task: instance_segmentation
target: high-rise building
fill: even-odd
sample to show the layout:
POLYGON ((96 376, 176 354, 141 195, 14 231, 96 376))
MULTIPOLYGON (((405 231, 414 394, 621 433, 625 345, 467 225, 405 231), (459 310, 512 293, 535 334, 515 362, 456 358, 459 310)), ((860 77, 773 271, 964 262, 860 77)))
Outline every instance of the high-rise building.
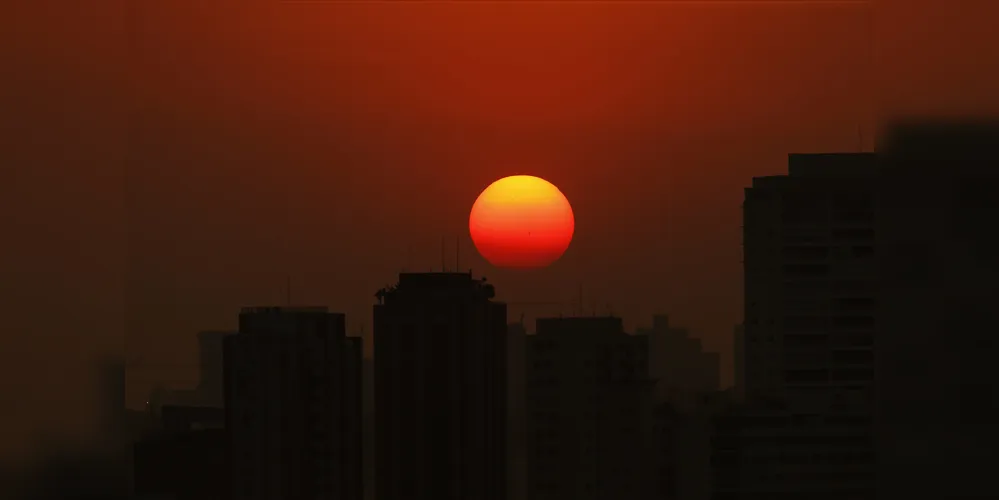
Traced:
POLYGON ((745 334, 743 325, 739 324, 734 328, 733 335, 733 379, 734 399, 739 402, 744 401, 745 397, 745 334))
POLYGON ((875 258, 875 190, 876 158, 872 153, 789 155, 789 175, 755 178, 745 193, 744 220, 745 313, 741 356, 746 406, 718 418, 715 452, 715 499, 768 498, 783 495, 851 499, 872 498, 875 493, 872 400, 874 388, 874 344, 878 277, 875 258), (793 453, 786 444, 795 442, 793 453))
POLYGON ((879 154, 881 167, 877 213, 877 261, 881 272, 877 320, 877 413, 879 496, 885 498, 999 498, 999 489, 992 473, 999 441, 999 370, 994 369, 999 350, 994 327, 999 323, 999 200, 999 123, 970 123, 966 124, 910 124, 893 129, 879 154))
POLYGON ((999 347, 989 326, 999 322, 999 258, 999 235, 993 222, 999 215, 999 123, 907 124, 891 129, 878 154, 790 155, 788 175, 755 179, 745 199, 745 357, 747 402, 754 408, 733 414, 721 427, 732 439, 720 439, 716 458, 731 465, 717 483, 727 485, 717 498, 773 497, 776 493, 828 498, 972 498, 997 497, 997 488, 988 471, 999 444, 999 431, 994 423, 999 413, 999 372, 991 368, 999 347), (781 442, 800 444, 793 456, 781 442))
POLYGON ((527 362, 528 491, 530 500, 579 499, 655 499, 656 491, 654 479, 656 445, 648 440, 653 428, 652 383, 648 375, 648 338, 643 336, 625 334, 620 317, 538 318, 536 334, 528 337, 527 362))
POLYGON ((752 187, 745 190, 744 213, 745 331, 745 388, 749 399, 765 398, 807 412, 824 411, 836 403, 869 403, 873 380, 873 347, 876 281, 874 197, 873 193, 876 156, 866 153, 789 155, 789 175, 754 178, 752 187))
POLYGON ((397 285, 378 292, 379 303, 374 306, 374 332, 376 439, 376 495, 379 500, 506 500, 507 482, 506 304, 492 301, 495 294, 493 287, 467 273, 401 273, 397 285))
POLYGON ((363 338, 355 336, 344 338, 344 350, 342 376, 343 402, 340 406, 346 452, 343 459, 344 477, 351 479, 345 482, 344 493, 339 498, 358 500, 364 498, 364 431, 366 426, 363 413, 364 401, 364 392, 363 383, 364 373, 363 350, 363 338))
POLYGON ((508 491, 511 499, 526 499, 526 487, 526 368, 525 364, 527 335, 525 326, 522 321, 508 325, 507 342, 508 369, 507 382, 508 462, 508 491))
POLYGON ((375 478, 375 439, 374 382, 374 360, 369 357, 362 360, 362 414, 363 418, 362 435, 364 491, 364 500, 372 500, 376 499, 375 478))
MULTIPOLYGON (((145 436, 133 445, 134 467, 133 472, 134 490, 131 498, 169 498, 179 500, 229 500, 228 479, 224 472, 227 467, 227 440, 225 430, 215 424, 218 419, 215 415, 209 415, 209 422, 200 422, 200 411, 188 412, 183 407, 163 407, 164 412, 174 413, 171 425, 145 436)), ((218 408, 212 408, 208 412, 220 412, 218 408)))
POLYGON ((674 404, 688 409, 698 402, 705 394, 720 390, 720 366, 718 353, 705 351, 700 339, 692 336, 687 329, 671 325, 668 315, 655 315, 652 328, 638 328, 636 334, 648 337, 648 364, 649 376, 656 382, 656 396, 661 401, 668 401, 674 404))
POLYGON ((353 340, 345 338, 345 319, 343 314, 332 313, 323 307, 257 307, 244 309, 239 316, 239 333, 224 338, 225 426, 228 434, 232 500, 361 499, 360 403, 360 354, 353 340))

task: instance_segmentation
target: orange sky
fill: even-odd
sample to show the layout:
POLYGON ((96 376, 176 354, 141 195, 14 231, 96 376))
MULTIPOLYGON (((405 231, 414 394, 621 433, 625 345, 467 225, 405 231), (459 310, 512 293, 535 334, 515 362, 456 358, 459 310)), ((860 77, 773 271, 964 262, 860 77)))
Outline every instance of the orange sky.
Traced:
POLYGON ((145 3, 130 21, 122 0, 73 7, 64 2, 16 2, 0 33, 5 76, 2 144, 12 171, 3 184, 3 231, 18 236, 2 247, 4 302, 11 306, 0 372, 0 395, 18 401, 8 448, 33 435, 23 429, 68 425, 53 408, 80 408, 92 394, 80 377, 66 377, 98 352, 119 350, 126 335, 129 354, 147 365, 131 379, 129 402, 139 402, 153 379, 193 380, 194 333, 199 329, 233 327, 238 306, 283 301, 285 277, 291 275, 297 302, 321 303, 346 312, 352 332, 369 322, 371 295, 405 265, 421 269, 439 265, 440 236, 467 235, 468 209, 485 185, 511 173, 534 173, 557 184, 575 208, 576 237, 562 261, 535 274, 495 271, 471 254, 468 240, 462 260, 489 277, 502 297, 513 301, 572 300, 582 281, 585 303, 612 304, 630 328, 662 310, 701 333, 710 349, 725 349, 741 308, 739 204, 752 176, 783 172, 786 152, 857 149, 859 123, 870 140, 876 92, 882 115, 890 111, 999 112, 999 48, 988 26, 996 7, 988 0, 881 1, 874 15, 877 53, 871 54, 870 9, 858 4, 563 2, 283 3, 271 0, 184 0, 145 3), (138 40, 127 58, 129 34, 138 40))

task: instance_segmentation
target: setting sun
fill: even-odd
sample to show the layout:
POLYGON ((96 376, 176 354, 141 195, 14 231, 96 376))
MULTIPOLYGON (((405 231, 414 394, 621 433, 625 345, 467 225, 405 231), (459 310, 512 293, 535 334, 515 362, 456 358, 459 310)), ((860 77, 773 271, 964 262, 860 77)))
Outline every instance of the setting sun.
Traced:
POLYGON ((574 235, 574 215, 568 200, 556 186, 541 178, 525 175, 514 175, 495 181, 480 194, 472 207, 469 219, 469 228, 472 240, 480 254, 494 266, 509 268, 536 268, 548 266, 560 258, 567 249, 574 235))

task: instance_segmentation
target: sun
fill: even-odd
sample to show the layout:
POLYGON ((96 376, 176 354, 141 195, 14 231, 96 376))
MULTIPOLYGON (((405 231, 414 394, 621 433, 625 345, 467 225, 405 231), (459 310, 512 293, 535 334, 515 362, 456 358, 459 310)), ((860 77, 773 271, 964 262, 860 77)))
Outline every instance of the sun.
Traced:
POLYGON ((469 220, 470 235, 479 253, 494 266, 506 268, 540 268, 548 266, 559 259, 569 246, 574 234, 574 215, 568 200, 555 185, 538 177, 526 175, 515 175, 498 180, 489 185, 477 198, 471 209, 469 220))

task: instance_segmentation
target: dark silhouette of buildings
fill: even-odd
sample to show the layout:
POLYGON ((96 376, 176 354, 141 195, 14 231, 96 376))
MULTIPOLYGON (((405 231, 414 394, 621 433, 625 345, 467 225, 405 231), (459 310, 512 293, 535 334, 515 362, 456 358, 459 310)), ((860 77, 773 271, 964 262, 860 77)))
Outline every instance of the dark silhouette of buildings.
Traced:
POLYGON ((654 449, 654 486, 658 500, 676 500, 681 498, 679 484, 682 480, 680 473, 683 458, 677 452, 680 448, 678 441, 681 439, 680 432, 684 416, 677 411, 673 405, 664 402, 656 404, 653 409, 653 431, 650 435, 650 441, 654 449))
MULTIPOLYGON (((744 199, 745 320, 733 332, 735 385, 731 391, 719 391, 718 357, 662 314, 635 335, 626 335, 619 317, 540 318, 536 335, 528 335, 523 323, 506 324, 506 304, 495 302, 493 287, 467 273, 402 273, 396 285, 379 291, 374 309, 374 360, 363 360, 360 339, 344 337, 344 317, 321 308, 250 308, 242 311, 238 333, 199 333, 202 378, 196 390, 172 394, 186 405, 166 404, 157 415, 161 426, 134 446, 135 493, 185 499, 545 500, 549 499, 716 500, 754 499, 999 498, 992 476, 999 444, 999 375, 994 330, 999 313, 999 127, 902 127, 894 130, 880 153, 791 154, 786 175, 755 178, 744 199)), ((123 366, 107 371, 108 402, 123 394, 123 366)), ((105 429, 117 428, 126 419, 117 403, 106 402, 105 429)))
POLYGON ((711 474, 710 415, 720 384, 720 366, 718 353, 705 351, 700 339, 690 335, 687 329, 671 325, 668 315, 655 315, 651 328, 639 328, 636 333, 648 337, 649 374, 655 384, 655 430, 649 441, 656 446, 655 456, 657 472, 657 499, 705 500, 709 494, 709 479, 711 474))
POLYGON ((344 342, 344 352, 342 364, 342 380, 343 394, 340 409, 342 417, 344 438, 343 464, 345 479, 344 493, 339 498, 358 500, 364 498, 364 428, 371 426, 364 424, 363 407, 364 403, 363 382, 364 373, 363 352, 363 339, 359 337, 345 337, 344 342))
POLYGON ((879 495, 888 498, 999 498, 994 475, 999 438, 999 372, 994 368, 999 352, 995 331, 999 318, 999 175, 999 121, 960 124, 899 124, 885 138, 879 163, 877 217, 877 260, 880 273, 876 344, 878 385, 877 418, 879 495))
POLYGON ((904 125, 891 129, 879 153, 789 155, 789 175, 755 179, 745 200, 745 371, 747 406, 719 420, 715 451, 717 498, 771 497, 778 494, 812 498, 992 498, 999 493, 990 476, 999 440, 997 426, 997 372, 989 366, 997 354, 993 331, 999 312, 994 305, 999 297, 999 230, 994 222, 999 212, 999 128, 992 124, 940 125, 904 125))
POLYGON ((522 318, 520 322, 509 324, 507 334, 507 355, 508 359, 507 384, 508 460, 508 494, 511 499, 526 499, 527 495, 526 468, 527 464, 526 427, 526 347, 528 336, 522 318))
POLYGON ((876 157, 870 153, 846 154, 789 155, 789 175, 755 178, 745 194, 744 217, 745 320, 742 358, 746 405, 718 419, 715 440, 715 498, 752 498, 788 495, 804 498, 871 498, 874 494, 874 450, 871 421, 873 387, 876 284, 873 177, 876 157))
POLYGON ((648 337, 625 334, 620 317, 576 317, 537 319, 537 333, 527 338, 528 486, 530 500, 577 499, 650 499, 656 496, 653 478, 655 447, 648 439, 653 428, 652 412, 653 384, 648 375, 648 337))
POLYGON ((376 438, 376 495, 379 500, 506 500, 507 480, 506 304, 491 301, 495 294, 493 287, 467 273, 401 273, 397 285, 377 292, 378 304, 374 306, 374 330, 376 438))
POLYGON ((139 498, 171 498, 177 500, 229 500, 229 482, 225 472, 227 468, 227 439, 224 427, 224 412, 218 408, 163 406, 161 413, 162 429, 146 435, 134 445, 134 495, 139 498))
POLYGON ((375 434, 374 385, 374 361, 370 358, 364 358, 362 362, 362 373, 363 423, 362 427, 363 471, 364 499, 369 500, 376 499, 375 486, 375 434))
POLYGON ((215 429, 225 429, 225 413, 223 409, 212 407, 200 407, 168 405, 162 407, 159 419, 163 430, 168 433, 184 432, 190 430, 215 429))
POLYGON ((869 418, 857 415, 816 414, 796 413, 779 408, 769 411, 756 408, 748 411, 734 411, 715 420, 713 443, 714 482, 712 486, 714 499, 784 498, 809 499, 816 498, 873 498, 873 450, 870 435, 857 430, 870 427, 869 418))
POLYGON ((842 154, 789 155, 789 175, 755 178, 745 195, 744 214, 745 323, 746 389, 751 398, 778 401, 793 407, 792 411, 822 412, 837 400, 870 401, 873 379, 873 351, 876 275, 873 181, 876 158, 872 153, 842 154))
POLYGON ((704 351, 701 340, 690 335, 687 329, 671 326, 668 315, 655 315, 651 328, 638 328, 635 334, 648 336, 648 363, 649 375, 656 383, 656 398, 660 401, 669 401, 679 408, 691 409, 698 404, 703 395, 719 390, 720 365, 718 353, 704 351))
POLYGON ((361 499, 363 493, 361 467, 361 365, 359 340, 345 337, 345 319, 343 314, 331 313, 324 307, 257 307, 243 309, 239 317, 239 333, 224 337, 225 426, 228 431, 232 500, 361 499))
POLYGON ((735 326, 733 333, 733 396, 736 401, 741 402, 745 401, 745 336, 744 325, 740 324, 735 326))
POLYGON ((712 479, 714 474, 712 441, 714 430, 714 419, 729 412, 733 402, 732 390, 704 393, 694 406, 682 410, 669 402, 661 402, 657 404, 655 415, 655 433, 652 439, 657 447, 656 455, 658 471, 657 499, 706 500, 712 498, 712 479))

